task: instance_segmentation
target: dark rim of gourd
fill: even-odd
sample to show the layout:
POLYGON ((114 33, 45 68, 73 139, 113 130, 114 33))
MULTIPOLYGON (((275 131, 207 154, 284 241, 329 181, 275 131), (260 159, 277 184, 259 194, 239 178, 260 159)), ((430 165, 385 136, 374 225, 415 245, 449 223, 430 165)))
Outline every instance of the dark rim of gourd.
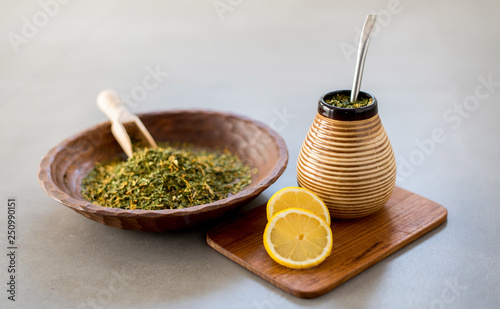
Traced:
POLYGON ((362 120, 370 118, 378 114, 378 104, 376 98, 370 94, 365 92, 360 91, 357 99, 362 99, 371 98, 373 103, 369 105, 364 107, 354 108, 342 108, 338 107, 325 103, 325 99, 338 94, 350 96, 352 90, 339 90, 326 93, 319 99, 318 106, 318 113, 328 118, 336 120, 349 121, 362 120))

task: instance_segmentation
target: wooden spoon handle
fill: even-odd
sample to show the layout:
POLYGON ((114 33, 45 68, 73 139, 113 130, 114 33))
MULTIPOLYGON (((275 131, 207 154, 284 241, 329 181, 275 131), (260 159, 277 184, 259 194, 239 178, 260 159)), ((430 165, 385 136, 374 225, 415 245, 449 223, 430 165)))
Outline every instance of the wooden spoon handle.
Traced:
POLYGON ((116 122, 116 121, 124 123, 124 122, 135 121, 136 116, 130 113, 123 104, 120 99, 118 94, 112 90, 104 90, 99 93, 97 100, 97 104, 100 109, 112 122, 116 122))
POLYGON ((128 157, 132 157, 133 153, 131 140, 123 124, 126 123, 134 123, 141 134, 141 138, 151 147, 157 147, 157 145, 150 133, 138 117, 128 111, 119 98, 118 94, 114 91, 110 90, 104 90, 97 96, 97 105, 101 110, 110 120, 112 124, 111 131, 114 136, 128 157))

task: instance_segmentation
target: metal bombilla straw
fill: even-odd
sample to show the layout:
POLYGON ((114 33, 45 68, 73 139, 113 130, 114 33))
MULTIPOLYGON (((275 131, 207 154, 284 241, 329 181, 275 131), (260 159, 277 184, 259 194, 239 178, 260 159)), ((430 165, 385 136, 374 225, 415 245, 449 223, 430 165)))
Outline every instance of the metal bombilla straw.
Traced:
POLYGON ((376 20, 377 15, 368 14, 364 24, 359 44, 357 56, 356 66, 352 88, 350 100, 352 102, 358 101, 357 100, 360 89, 364 67, 364 64, 369 43, 371 36, 376 20))

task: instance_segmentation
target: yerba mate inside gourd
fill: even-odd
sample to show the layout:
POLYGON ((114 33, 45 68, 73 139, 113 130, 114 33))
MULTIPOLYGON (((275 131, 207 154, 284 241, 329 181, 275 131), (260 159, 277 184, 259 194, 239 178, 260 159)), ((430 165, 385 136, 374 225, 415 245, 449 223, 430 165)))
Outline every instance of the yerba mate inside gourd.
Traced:
POLYGON ((327 104, 341 108, 358 108, 368 106, 372 104, 373 102, 372 98, 359 96, 359 98, 357 101, 353 102, 350 101, 350 96, 345 94, 336 94, 329 96, 325 96, 324 101, 327 104))

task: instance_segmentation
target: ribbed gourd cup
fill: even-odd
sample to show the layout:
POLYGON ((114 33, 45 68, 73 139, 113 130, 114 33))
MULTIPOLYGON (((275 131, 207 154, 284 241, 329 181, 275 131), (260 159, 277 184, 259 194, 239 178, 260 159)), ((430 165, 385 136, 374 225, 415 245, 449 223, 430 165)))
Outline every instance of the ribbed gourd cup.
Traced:
POLYGON ((396 163, 391 145, 378 114, 378 103, 375 97, 365 92, 359 92, 359 98, 372 98, 373 103, 365 107, 357 108, 340 108, 328 104, 324 101, 337 94, 344 94, 350 97, 350 90, 341 90, 328 93, 321 97, 318 103, 318 112, 303 143, 299 156, 297 166, 297 175, 299 185, 316 193, 325 203, 329 209, 332 217, 340 219, 352 219, 364 217, 374 213, 381 209, 389 199, 395 187, 396 173, 396 163))

